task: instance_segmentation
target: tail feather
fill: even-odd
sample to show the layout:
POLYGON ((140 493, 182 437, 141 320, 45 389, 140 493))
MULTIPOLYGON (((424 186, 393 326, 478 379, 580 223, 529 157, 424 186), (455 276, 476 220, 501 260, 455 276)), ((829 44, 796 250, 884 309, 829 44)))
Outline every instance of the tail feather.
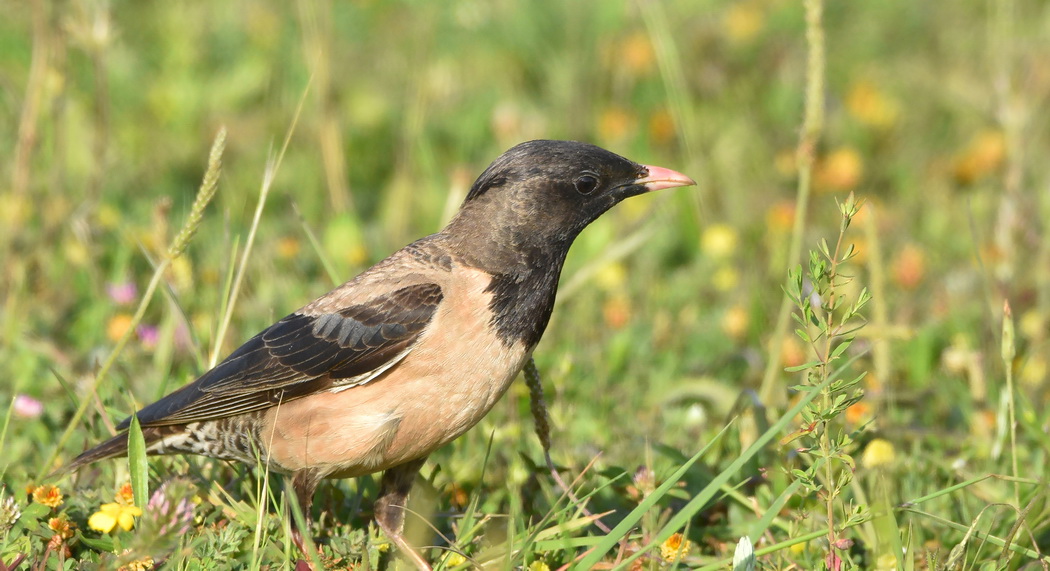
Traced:
MULTIPOLYGON (((90 463, 106 459, 126 456, 128 452, 128 433, 125 431, 83 452, 66 465, 55 470, 52 475, 71 473, 90 463)), ((156 427, 143 427, 143 433, 148 453, 152 453, 150 447, 167 436, 180 431, 182 427, 164 426, 156 427)))
POLYGON ((83 452, 74 459, 68 464, 56 470, 54 474, 65 473, 71 473, 88 464, 105 459, 126 456, 128 449, 128 432, 123 432, 83 452))

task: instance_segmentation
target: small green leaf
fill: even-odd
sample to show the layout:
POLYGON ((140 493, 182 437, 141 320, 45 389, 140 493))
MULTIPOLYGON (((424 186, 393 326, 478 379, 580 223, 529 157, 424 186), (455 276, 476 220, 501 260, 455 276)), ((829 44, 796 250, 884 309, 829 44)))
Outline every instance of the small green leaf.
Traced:
POLYGON ((103 536, 99 538, 93 538, 80 534, 80 542, 97 551, 102 552, 112 552, 114 549, 114 543, 111 536, 103 536))
POLYGON ((811 361, 801 365, 789 367, 784 368, 786 372, 796 372, 812 368, 822 364, 820 361, 811 361))
POLYGON ((853 340, 852 338, 848 338, 839 343, 833 350, 831 355, 830 360, 834 360, 838 358, 851 344, 853 340))
POLYGON ((131 482, 135 506, 145 508, 148 498, 148 466, 145 442, 141 427, 136 415, 132 415, 128 435, 128 457, 131 482))

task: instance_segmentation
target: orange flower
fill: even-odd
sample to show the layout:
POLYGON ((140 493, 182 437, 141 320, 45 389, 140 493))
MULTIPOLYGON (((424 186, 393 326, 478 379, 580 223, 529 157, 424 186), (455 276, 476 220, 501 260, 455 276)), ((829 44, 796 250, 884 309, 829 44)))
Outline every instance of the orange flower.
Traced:
POLYGON ((641 77, 651 74, 655 68, 655 56, 653 47, 648 35, 641 31, 637 31, 627 36, 620 44, 620 56, 618 64, 624 67, 631 77, 641 77))
POLYGON ((296 237, 286 236, 277 241, 276 248, 277 256, 282 259, 290 259, 294 258, 299 254, 301 247, 299 240, 296 237))
POLYGON ((953 176, 958 184, 970 184, 980 179, 999 168, 1005 160, 1006 154, 1006 141, 1004 135, 998 131, 985 131, 975 136, 966 149, 956 156, 953 167, 953 176))
POLYGON ((53 508, 59 507, 63 502, 63 496, 60 489, 56 486, 50 485, 42 485, 37 487, 33 490, 32 495, 34 502, 53 508))
POLYGON ((845 417, 848 423, 852 425, 857 425, 870 418, 871 412, 871 407, 863 401, 859 401, 846 409, 845 413, 845 417))
POLYGON ((653 113, 649 120, 648 124, 649 136, 654 143, 661 144, 665 144, 671 142, 677 133, 674 119, 670 112, 665 109, 660 109, 653 113))
POLYGON ((795 203, 792 201, 781 201, 772 205, 766 213, 766 224, 772 232, 779 233, 786 233, 792 230, 796 213, 795 203))
POLYGON ((119 341, 131 326, 133 320, 131 315, 126 313, 119 313, 111 318, 107 325, 106 332, 107 336, 111 341, 115 342, 119 341))
POLYGON ((905 289, 914 289, 920 284, 924 277, 925 271, 925 256, 923 251, 917 246, 912 244, 908 244, 901 249, 892 264, 892 271, 894 279, 898 285, 905 289))
POLYGON ((620 107, 609 107, 604 110, 599 117, 598 124, 598 131, 599 135, 603 140, 612 141, 621 141, 625 139, 633 133, 635 129, 635 117, 627 110, 620 107))
POLYGON ((130 482, 126 482, 117 491, 115 495, 115 500, 118 504, 125 505, 134 505, 134 499, 133 490, 130 482))
POLYGON ((660 547, 662 558, 667 561, 673 561, 688 556, 693 544, 690 540, 685 539, 681 533, 675 533, 666 540, 660 547))
POLYGON ((48 522, 48 527, 58 536, 64 539, 73 538, 75 525, 64 515, 59 517, 50 518, 48 522))
POLYGON ((792 336, 785 338, 780 350, 781 358, 781 364, 785 367, 793 367, 801 365, 806 362, 806 354, 804 349, 797 337, 792 336))
POLYGON ((631 313, 631 305, 629 300, 626 296, 620 295, 615 295, 606 300, 602 307, 603 318, 606 324, 612 329, 621 329, 630 321, 631 313))
POLYGON ((814 175, 815 189, 828 192, 847 191, 857 187, 864 175, 864 165, 861 156, 855 149, 844 147, 833 151, 817 163, 814 175))

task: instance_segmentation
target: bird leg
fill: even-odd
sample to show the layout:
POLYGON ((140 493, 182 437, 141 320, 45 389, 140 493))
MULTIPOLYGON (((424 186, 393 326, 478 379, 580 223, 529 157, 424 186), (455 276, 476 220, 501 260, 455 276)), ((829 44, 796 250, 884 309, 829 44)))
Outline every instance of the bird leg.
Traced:
POLYGON ((403 536, 404 514, 408 496, 416 476, 426 459, 425 457, 387 469, 382 476, 379 496, 374 503, 374 516, 378 525, 403 554, 407 558, 421 571, 430 571, 431 567, 420 554, 413 549, 403 536))
POLYGON ((315 490, 322 477, 318 470, 308 469, 295 472, 291 480, 291 485, 303 517, 303 525, 302 529, 297 525, 294 513, 290 513, 291 532, 292 540, 306 559, 309 560, 313 558, 314 550, 310 549, 304 539, 303 532, 309 534, 312 527, 311 509, 315 490))
MULTIPOLYGON (((592 513, 581 503, 572 490, 561 477, 550 456, 551 442, 550 429, 550 418, 546 406, 540 374, 531 355, 523 368, 524 377, 530 392, 530 409, 534 419, 536 432, 541 442, 544 452, 544 458, 548 469, 553 479, 573 503, 580 506, 581 511, 588 517, 593 517, 592 513)), ((598 519, 594 519, 593 524, 605 533, 611 533, 611 529, 598 519)))

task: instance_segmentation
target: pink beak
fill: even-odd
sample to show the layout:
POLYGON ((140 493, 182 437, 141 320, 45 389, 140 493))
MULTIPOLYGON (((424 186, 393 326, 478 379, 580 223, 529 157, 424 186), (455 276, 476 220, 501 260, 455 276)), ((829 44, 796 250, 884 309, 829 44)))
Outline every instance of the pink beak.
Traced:
POLYGON ((648 172, 647 176, 638 179, 635 183, 645 186, 649 192, 669 188, 694 185, 697 183, 688 176, 666 168, 646 165, 642 165, 648 172))

